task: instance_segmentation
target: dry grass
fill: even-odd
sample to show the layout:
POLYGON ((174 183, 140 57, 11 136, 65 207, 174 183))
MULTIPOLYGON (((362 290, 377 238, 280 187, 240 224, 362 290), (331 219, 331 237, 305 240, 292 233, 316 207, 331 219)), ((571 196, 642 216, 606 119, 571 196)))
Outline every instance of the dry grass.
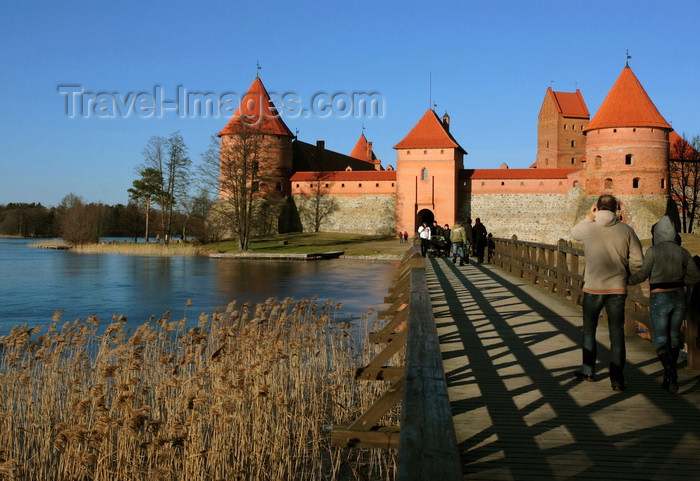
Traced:
MULTIPOLYGON (((333 322, 335 306, 312 299, 299 301, 271 299, 261 305, 231 303, 224 312, 200 316, 197 327, 186 327, 186 320, 170 321, 167 314, 130 332, 122 319, 114 319, 101 334, 95 318, 61 324, 59 312, 47 329, 18 327, 0 339, 0 480, 44 481, 49 480, 160 481, 279 480, 394 479, 396 452, 379 450, 346 450, 330 447, 327 425, 352 423, 387 388, 383 382, 359 383, 352 380, 354 366, 367 363, 375 354, 374 347, 359 347, 355 341, 361 335, 348 325, 333 322)), ((388 422, 397 423, 397 411, 388 422)))
POLYGON ((201 248, 193 244, 187 243, 179 243, 175 242, 167 244, 161 243, 143 243, 121 242, 106 242, 108 243, 77 245, 70 248, 75 252, 89 254, 107 254, 157 256, 187 256, 198 255, 202 253, 201 248))

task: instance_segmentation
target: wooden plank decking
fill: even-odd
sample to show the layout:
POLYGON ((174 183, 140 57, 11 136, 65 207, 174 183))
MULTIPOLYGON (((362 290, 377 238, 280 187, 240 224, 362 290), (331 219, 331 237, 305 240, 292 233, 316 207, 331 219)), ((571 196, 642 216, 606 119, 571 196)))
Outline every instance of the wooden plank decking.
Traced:
POLYGON ((662 372, 650 342, 635 336, 627 337, 626 392, 612 392, 608 377, 609 344, 607 326, 602 322, 598 330, 599 351, 597 383, 580 382, 571 375, 580 362, 580 308, 489 265, 454 266, 445 259, 431 259, 426 270, 460 453, 464 479, 496 480, 589 479, 620 480, 687 480, 700 478, 700 373, 683 368, 679 372, 680 392, 674 396, 660 388, 662 372))

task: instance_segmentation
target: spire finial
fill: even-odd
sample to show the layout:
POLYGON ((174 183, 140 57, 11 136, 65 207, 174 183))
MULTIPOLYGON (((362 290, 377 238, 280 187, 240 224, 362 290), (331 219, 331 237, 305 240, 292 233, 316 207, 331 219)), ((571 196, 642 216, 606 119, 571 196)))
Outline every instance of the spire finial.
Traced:
POLYGON ((630 50, 626 49, 626 66, 624 67, 628 68, 629 66, 629 59, 633 58, 629 55, 629 51, 630 50))
POLYGON ((256 78, 259 78, 259 71, 260 71, 262 67, 260 65, 259 61, 256 61, 256 78))
POLYGON ((365 128, 365 124, 363 122, 361 127, 362 131, 362 135, 364 135, 365 128))

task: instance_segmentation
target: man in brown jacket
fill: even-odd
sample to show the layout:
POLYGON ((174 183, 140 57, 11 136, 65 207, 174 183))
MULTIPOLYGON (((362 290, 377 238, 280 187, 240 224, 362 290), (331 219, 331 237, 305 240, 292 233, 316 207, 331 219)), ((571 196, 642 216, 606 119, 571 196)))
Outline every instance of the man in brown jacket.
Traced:
POLYGON ((623 370, 626 358, 624 334, 624 320, 628 278, 641 268, 643 260, 641 244, 633 229, 620 221, 617 213, 619 206, 617 199, 611 195, 601 195, 586 218, 571 229, 572 238, 583 243, 586 263, 584 277, 582 353, 582 368, 575 371, 575 376, 580 380, 594 381, 597 352, 596 331, 600 313, 604 307, 608 316, 608 326, 611 346, 610 377, 612 389, 619 392, 625 389, 623 370))

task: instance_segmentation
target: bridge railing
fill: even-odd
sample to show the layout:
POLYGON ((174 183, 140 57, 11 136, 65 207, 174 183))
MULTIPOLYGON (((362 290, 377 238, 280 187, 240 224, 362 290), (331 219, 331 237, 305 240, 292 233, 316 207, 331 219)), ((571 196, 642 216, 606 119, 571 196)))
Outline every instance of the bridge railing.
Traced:
POLYGON ((380 315, 390 320, 379 332, 370 334, 370 341, 386 345, 369 365, 358 368, 355 377, 359 380, 392 380, 391 386, 363 415, 351 424, 333 427, 331 439, 334 444, 345 447, 398 448, 397 481, 424 480, 456 481, 462 479, 461 466, 440 352, 438 336, 425 274, 425 260, 420 254, 420 248, 414 244, 406 253, 398 269, 394 284, 385 300, 391 306, 380 315), (400 401, 401 405, 400 426, 380 426, 380 419, 400 401), (405 366, 386 366, 387 362, 405 346, 405 366))
MULTIPOLYGON (((551 293, 566 299, 577 305, 581 305, 583 296, 583 275, 585 267, 585 257, 583 249, 576 248, 564 240, 560 240, 556 245, 544 244, 518 240, 516 235, 509 239, 493 238, 495 245, 493 263, 504 270, 546 290, 551 293)), ((638 323, 643 325, 648 332, 652 331, 649 315, 649 304, 643 288, 646 284, 628 287, 625 317, 625 335, 636 335, 638 323)), ((698 319, 700 319, 700 287, 694 287, 690 297, 691 301, 686 323, 686 335, 688 354, 688 366, 692 369, 700 369, 700 337, 698 337, 698 319)))

